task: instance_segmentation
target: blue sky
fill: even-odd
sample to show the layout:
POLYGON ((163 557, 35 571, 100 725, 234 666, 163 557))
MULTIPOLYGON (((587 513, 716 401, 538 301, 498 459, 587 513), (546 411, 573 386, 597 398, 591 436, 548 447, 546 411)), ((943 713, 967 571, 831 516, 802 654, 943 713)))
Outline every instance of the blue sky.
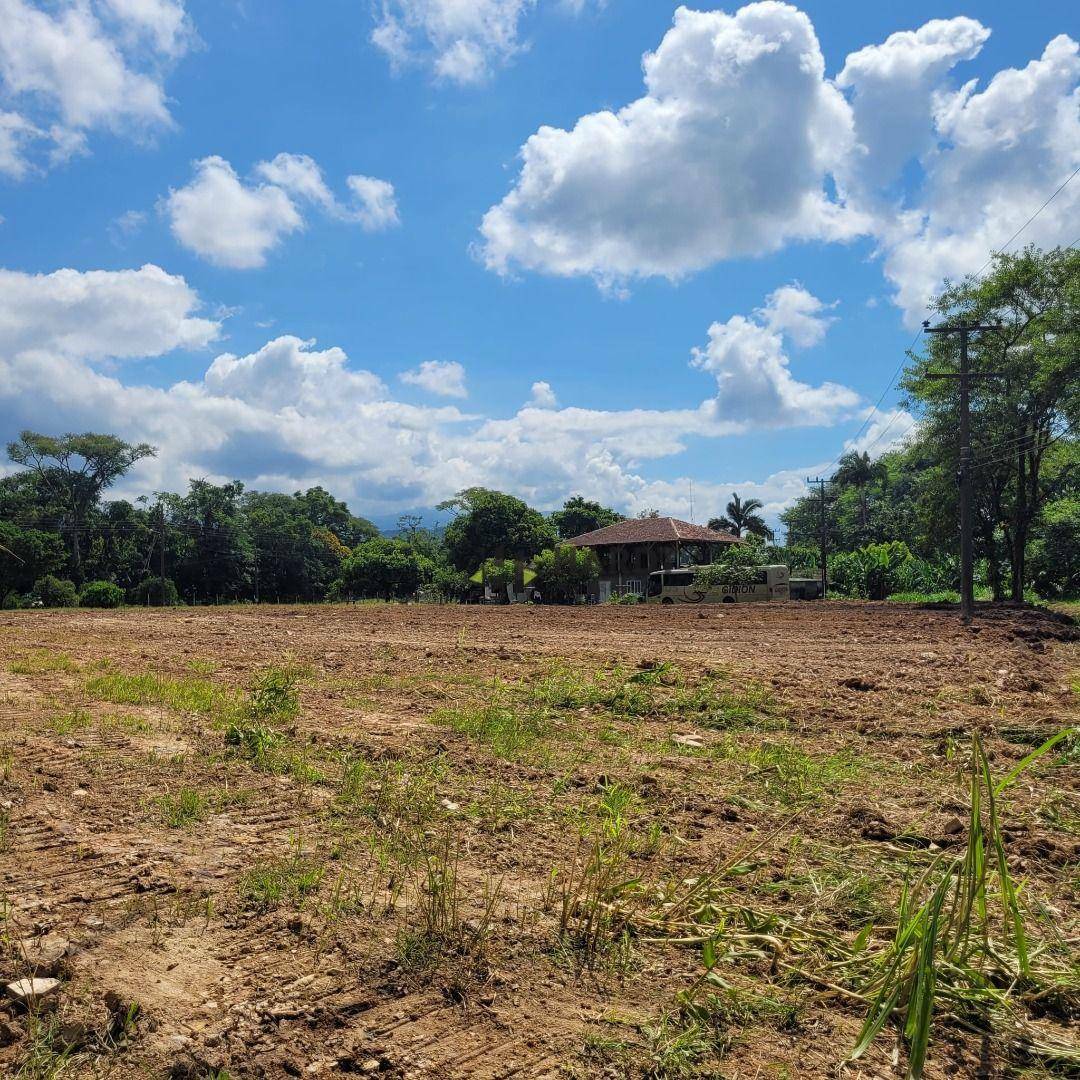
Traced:
MULTIPOLYGON (((720 509, 733 487, 765 499, 772 517, 799 492, 802 474, 826 467, 853 437, 877 454, 911 426, 892 395, 867 419, 922 317, 922 301, 942 276, 974 271, 1080 163, 1080 23, 1073 4, 763 4, 685 12, 655 0, 335 0, 328 2, 158 0, 0 1, 0 429, 100 429, 156 443, 161 454, 130 477, 127 494, 206 476, 285 490, 321 482, 383 524, 476 482, 513 491, 548 510, 576 491, 634 512, 650 507, 688 517, 691 481, 698 521, 720 509), (655 54, 645 85, 641 57, 655 54)), ((1016 242, 1069 243, 1080 233, 1080 178, 1016 242)))

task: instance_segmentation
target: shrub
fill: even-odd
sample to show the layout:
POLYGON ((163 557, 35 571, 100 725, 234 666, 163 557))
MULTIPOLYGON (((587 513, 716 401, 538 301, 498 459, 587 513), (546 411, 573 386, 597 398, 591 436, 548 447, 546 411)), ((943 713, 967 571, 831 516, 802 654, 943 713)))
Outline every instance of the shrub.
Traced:
POLYGON ((585 592, 590 581, 599 576, 600 568, 596 553, 590 548, 579 548, 566 545, 561 545, 537 555, 533 565, 536 573, 535 583, 543 598, 569 602, 577 595, 585 592))
POLYGON ((75 607, 79 601, 75 584, 68 580, 60 579, 52 575, 45 575, 36 581, 32 596, 34 601, 47 608, 75 607))
POLYGON ((122 589, 114 583, 107 581, 100 580, 87 583, 79 592, 79 606, 91 608, 115 608, 121 606, 124 600, 124 594, 122 589))
POLYGON ((929 563, 912 554, 905 543, 898 541, 867 545, 855 551, 838 553, 830 560, 830 583, 847 596, 880 600, 896 593, 936 593, 950 588, 953 584, 953 574, 948 567, 929 563))
MULTIPOLYGON (((134 590, 133 599, 136 604, 152 606, 161 606, 162 585, 160 577, 150 577, 139 583, 134 590)), ((165 606, 178 606, 180 602, 179 594, 175 584, 171 579, 164 579, 165 606)))

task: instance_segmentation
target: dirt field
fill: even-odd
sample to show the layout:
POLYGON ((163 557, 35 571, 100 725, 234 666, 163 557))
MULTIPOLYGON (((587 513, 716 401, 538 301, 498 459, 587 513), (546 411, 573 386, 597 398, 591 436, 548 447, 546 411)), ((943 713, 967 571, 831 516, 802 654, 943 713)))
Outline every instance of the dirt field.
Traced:
MULTIPOLYGON (((893 937, 903 883, 966 845, 972 733, 980 732, 996 779, 1052 734, 1078 721, 1078 631, 1042 612, 986 613, 968 630, 951 613, 832 601, 698 610, 358 607, 0 613, 0 907, 4 982, 32 973, 61 980, 52 996, 0 1014, 0 1074, 16 1076, 274 1077, 367 1074, 394 1077, 891 1077, 905 1069, 892 1021, 858 1061, 844 1065, 868 1009, 851 972, 893 937), (702 937, 714 937, 713 978, 706 981, 702 937)), ((1068 1066, 1031 1050, 1030 1030, 1056 1045, 1075 1041, 1080 933, 1080 746, 1073 736, 1034 762, 998 800, 1007 860, 1022 895, 1033 956, 1061 974, 1055 985, 1016 990, 1026 1035, 974 1015, 940 1019, 932 1035, 926 1076, 1064 1076, 1068 1066)))

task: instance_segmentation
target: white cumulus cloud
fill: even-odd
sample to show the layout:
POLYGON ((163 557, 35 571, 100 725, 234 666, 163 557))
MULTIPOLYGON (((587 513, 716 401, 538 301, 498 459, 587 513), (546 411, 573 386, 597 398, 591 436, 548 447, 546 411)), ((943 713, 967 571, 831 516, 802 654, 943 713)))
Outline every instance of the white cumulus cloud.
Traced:
POLYGON ((462 398, 467 397, 466 374, 464 366, 457 361, 424 361, 417 368, 401 373, 400 380, 408 384, 417 386, 435 395, 462 398))
POLYGON ((616 112, 604 111, 583 116, 571 130, 543 126, 523 145, 521 173, 510 193, 484 216, 482 254, 489 267, 502 272, 518 267, 564 275, 590 275, 607 284, 639 276, 678 277, 727 258, 776 250, 789 240, 851 237, 864 223, 826 192, 826 178, 852 150, 853 128, 850 109, 840 92, 824 77, 824 60, 810 19, 795 8, 769 0, 742 8, 734 15, 677 9, 673 24, 656 51, 644 56, 645 95, 616 112))
POLYGON ((201 305, 198 296, 182 277, 171 275, 151 263, 137 270, 110 271, 61 269, 49 274, 30 274, 0 268, 0 355, 49 353, 86 360, 123 359, 162 354, 177 349, 200 349, 220 337, 220 322, 196 314, 201 305))
MULTIPOLYGON (((559 505, 571 490, 628 510, 653 505, 681 513, 676 485, 649 477, 650 463, 681 453, 691 438, 720 438, 782 423, 831 422, 837 415, 815 388, 779 379, 783 387, 808 399, 808 411, 755 416, 751 405, 739 410, 725 368, 712 371, 720 382, 714 395, 684 408, 607 410, 559 406, 547 383, 537 382, 531 400, 509 417, 469 415, 450 404, 412 405, 395 399, 378 373, 355 365, 342 349, 282 334, 249 354, 222 353, 207 364, 203 377, 150 386, 139 374, 173 349, 202 349, 221 334, 220 322, 199 315, 199 299, 185 281, 153 266, 131 271, 60 271, 45 276, 6 271, 0 278, 0 412, 9 430, 104 430, 159 446, 160 455, 133 474, 127 494, 184 486, 190 477, 238 478, 255 487, 288 491, 319 482, 353 501, 358 510, 375 514, 435 503, 475 483, 513 491, 546 509, 559 505), (99 361, 138 357, 146 363, 116 372, 99 361)), ((784 335, 767 324, 796 308, 802 318, 827 318, 823 308, 780 291, 749 321, 766 335, 784 335)), ((425 388, 451 397, 464 389, 464 369, 453 363, 429 362, 408 373, 425 388)), ((738 370, 744 380, 755 362, 775 376, 776 350, 767 344, 738 370)), ((709 485, 694 486, 699 509, 707 505, 709 485)))
POLYGON ((380 6, 377 24, 371 35, 372 42, 386 54, 395 70, 414 62, 429 62, 437 77, 460 84, 475 84, 485 80, 495 66, 505 62, 520 50, 519 25, 525 13, 534 6, 535 0, 384 0, 380 6))
POLYGON ((366 230, 384 229, 399 222, 394 190, 389 182, 355 174, 346 178, 354 199, 348 204, 341 204, 328 187, 318 164, 308 155, 281 153, 271 160, 257 163, 253 172, 258 181, 247 184, 228 161, 216 155, 195 162, 195 178, 186 186, 171 190, 160 204, 177 242, 217 265, 240 270, 264 266, 268 255, 288 236, 306 225, 299 204, 313 204, 334 219, 357 222, 366 230))
POLYGON ((377 231, 397 225, 399 221, 395 192, 392 184, 384 180, 358 174, 348 176, 346 182, 356 201, 357 205, 352 214, 366 231, 377 231))
MULTIPOLYGON (((935 149, 924 156, 924 181, 917 205, 881 227, 885 274, 895 287, 895 298, 912 326, 923 317, 928 300, 946 276, 955 280, 982 268, 992 250, 1000 248, 1080 164, 1080 44, 1062 34, 1048 43, 1041 57, 1022 68, 999 71, 981 91, 973 80, 954 92, 935 95, 934 123, 935 149)), ((1021 242, 1048 247, 1073 242, 1080 231, 1080 185, 1074 181, 1025 228, 1021 242)))
POLYGON ((528 404, 536 408, 549 409, 557 407, 558 401, 555 392, 547 381, 537 381, 532 384, 530 398, 528 404))
POLYGON ((790 359, 785 348, 785 337, 803 347, 820 342, 830 320, 821 314, 826 305, 800 286, 785 286, 768 296, 765 305, 750 318, 739 314, 710 326, 708 345, 693 351, 693 366, 715 375, 719 391, 713 405, 717 418, 765 427, 828 425, 849 414, 860 402, 859 394, 847 387, 828 381, 816 387, 794 378, 789 368, 790 359))
MULTIPOLYGON (((1049 42, 1042 55, 1025 66, 998 71, 986 82, 955 83, 964 64, 978 55, 991 30, 969 16, 934 20, 848 54, 835 79, 829 79, 812 22, 793 5, 766 0, 728 12, 679 9, 658 48, 644 57, 645 94, 620 109, 586 113, 571 127, 542 126, 522 145, 520 171, 508 194, 484 215, 477 252, 489 268, 508 275, 521 270, 591 278, 620 294, 634 278, 661 276, 675 279, 728 259, 766 254, 798 241, 833 242, 868 236, 908 323, 917 323, 942 280, 978 271, 1080 163, 1080 45, 1064 33, 1049 42)), ((1080 213, 1080 184, 1072 184, 1029 225, 1022 240, 1046 247, 1073 242, 1080 213)))
POLYGON ((932 121, 935 97, 940 91, 944 78, 958 62, 974 58, 991 32, 974 19, 959 17, 946 20, 932 20, 915 31, 894 32, 883 44, 867 46, 849 55, 836 81, 839 87, 851 90, 857 140, 859 144, 849 171, 854 172, 865 195, 892 184, 908 161, 931 150, 934 143, 932 121))
POLYGON ((163 82, 169 63, 183 55, 194 36, 180 0, 111 0, 93 5, 89 0, 61 0, 43 7, 24 0, 0 0, 0 89, 31 127, 22 129, 24 144, 15 158, 0 145, 0 169, 17 178, 26 175, 31 166, 43 167, 26 144, 32 134, 52 164, 84 149, 87 131, 102 129, 143 138, 172 124, 163 82))
POLYGON ((197 161, 195 178, 187 186, 170 191, 163 204, 174 236, 179 243, 211 262, 224 267, 247 269, 264 266, 268 254, 287 235, 303 227, 303 218, 285 190, 272 184, 245 185, 228 162, 217 155, 197 161))

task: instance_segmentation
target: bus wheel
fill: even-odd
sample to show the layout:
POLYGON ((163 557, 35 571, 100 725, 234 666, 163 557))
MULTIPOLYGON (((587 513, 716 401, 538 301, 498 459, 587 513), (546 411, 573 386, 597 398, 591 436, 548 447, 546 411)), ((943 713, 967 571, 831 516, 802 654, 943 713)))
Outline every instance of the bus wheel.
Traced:
POLYGON ((664 605, 670 605, 674 603, 673 599, 670 597, 665 597, 660 601, 664 605))
POLYGON ((736 603, 734 596, 725 596, 722 601, 724 603, 736 603))

